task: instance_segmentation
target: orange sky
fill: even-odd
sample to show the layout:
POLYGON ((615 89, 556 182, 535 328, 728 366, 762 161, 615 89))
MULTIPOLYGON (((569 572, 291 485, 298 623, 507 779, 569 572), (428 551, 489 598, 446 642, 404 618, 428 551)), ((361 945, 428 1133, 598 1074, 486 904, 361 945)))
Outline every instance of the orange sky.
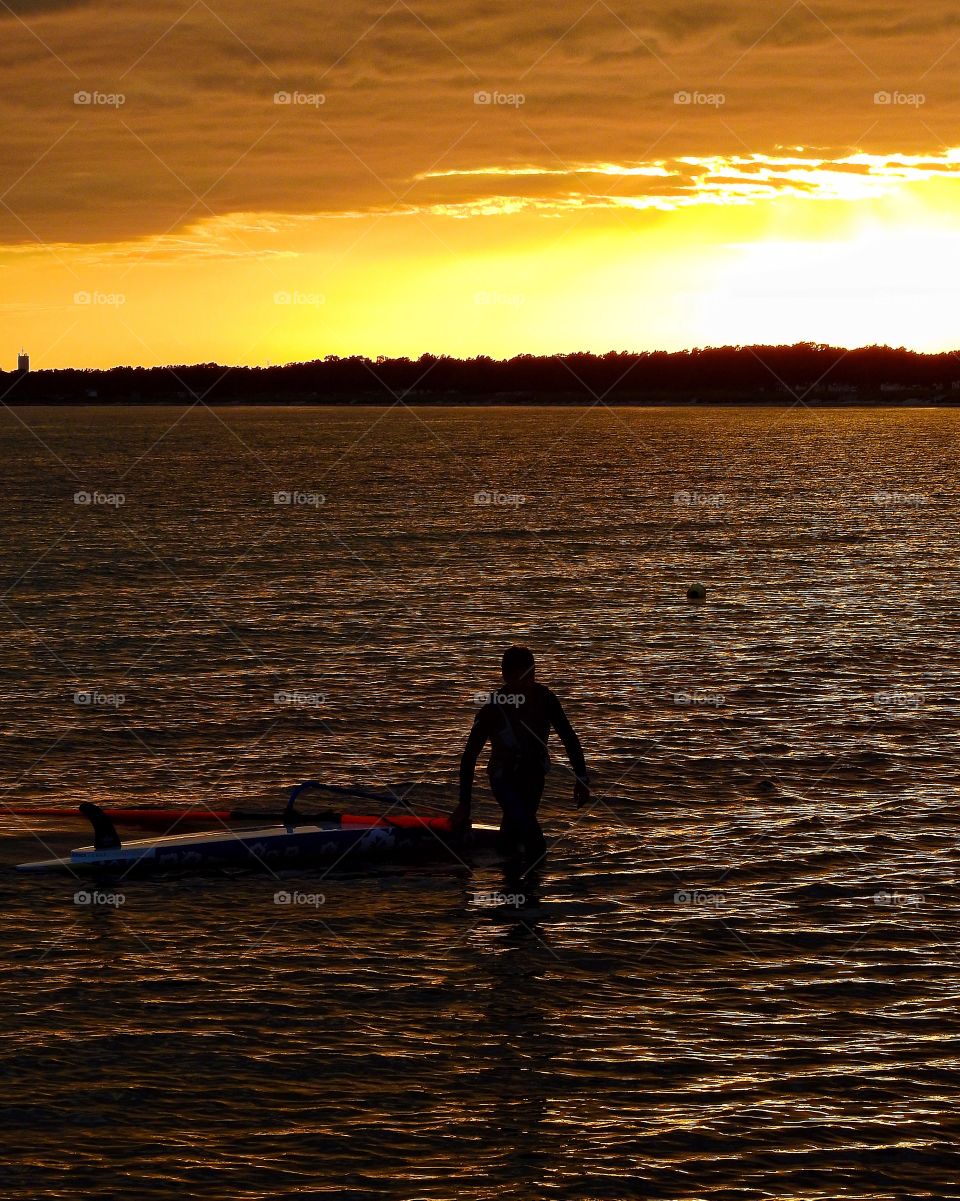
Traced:
POLYGON ((462 354, 624 349, 813 339, 850 345, 878 341, 929 349, 954 348, 960 256, 960 99, 954 82, 960 58, 960 12, 947 5, 670 4, 553 3, 547 11, 504 3, 286 3, 278 9, 239 0, 130 7, 69 0, 22 0, 0 10, 3 120, 0 124, 0 363, 9 368, 22 342, 37 367, 209 361, 257 364, 338 354, 462 354))

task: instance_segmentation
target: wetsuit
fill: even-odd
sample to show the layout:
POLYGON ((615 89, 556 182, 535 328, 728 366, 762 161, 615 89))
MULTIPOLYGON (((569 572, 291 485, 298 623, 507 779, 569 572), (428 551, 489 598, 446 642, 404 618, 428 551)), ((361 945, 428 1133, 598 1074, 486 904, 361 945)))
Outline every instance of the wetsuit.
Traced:
POLYGON ((476 762, 485 743, 491 742, 491 757, 487 768, 493 793, 502 811, 501 834, 510 851, 522 845, 526 853, 539 858, 546 852, 546 844, 536 816, 550 762, 546 744, 551 728, 560 736, 578 781, 587 784, 587 771, 582 747, 555 694, 543 685, 534 684, 525 688, 522 700, 503 689, 491 695, 491 700, 478 711, 461 759, 460 770, 460 804, 469 809, 476 762))

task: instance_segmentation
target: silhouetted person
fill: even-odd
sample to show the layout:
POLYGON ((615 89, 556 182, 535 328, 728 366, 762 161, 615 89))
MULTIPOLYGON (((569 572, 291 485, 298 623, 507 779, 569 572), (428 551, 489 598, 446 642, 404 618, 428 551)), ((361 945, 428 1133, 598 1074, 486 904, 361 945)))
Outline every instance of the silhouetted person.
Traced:
POLYGON ((546 844, 536 816, 550 762, 546 744, 552 727, 561 738, 575 775, 574 800, 579 808, 589 801, 588 775, 582 747, 555 694, 535 680, 535 661, 531 650, 513 645, 505 652, 502 662, 503 687, 478 711, 460 761, 460 801, 452 816, 454 830, 469 828, 474 774, 478 757, 486 742, 492 743, 488 771, 492 791, 502 811, 501 833, 507 853, 515 856, 522 848, 525 858, 536 862, 546 853, 546 844))

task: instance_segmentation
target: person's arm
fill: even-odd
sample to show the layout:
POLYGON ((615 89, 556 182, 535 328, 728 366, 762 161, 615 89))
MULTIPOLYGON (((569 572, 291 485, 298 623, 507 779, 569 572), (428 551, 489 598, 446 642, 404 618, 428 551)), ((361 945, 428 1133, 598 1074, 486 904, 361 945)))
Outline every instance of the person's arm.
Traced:
POLYGON ((576 778, 574 797, 576 803, 579 808, 590 801, 589 778, 583 750, 579 739, 568 719, 559 700, 553 692, 548 690, 547 709, 550 723, 561 739, 576 778))
POLYGON ((472 801, 472 789, 477 759, 489 736, 488 726, 484 709, 478 711, 461 757, 459 777, 459 803, 450 818, 455 829, 469 826, 472 801))

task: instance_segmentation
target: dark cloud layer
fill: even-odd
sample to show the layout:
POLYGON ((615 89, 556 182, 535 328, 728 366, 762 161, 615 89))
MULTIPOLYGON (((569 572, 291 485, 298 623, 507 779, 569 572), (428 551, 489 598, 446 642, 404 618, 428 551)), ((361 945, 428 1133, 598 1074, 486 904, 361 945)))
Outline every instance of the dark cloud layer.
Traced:
POLYGON ((4 0, 4 4, 0 8, 0 21, 12 19, 24 19, 47 13, 88 7, 94 0, 4 0))
MULTIPOLYGON (((603 191, 604 182, 592 176, 589 192, 576 177, 502 177, 495 182, 462 175, 436 182, 431 171, 534 165, 564 169, 603 162, 625 164, 692 156, 774 153, 777 146, 835 146, 840 159, 855 148, 942 155, 943 147, 956 143, 959 13, 947 4, 815 5, 714 5, 553 3, 548 9, 432 0, 412 4, 292 3, 274 9, 246 0, 188 5, 162 3, 140 11, 92 3, 23 0, 0 12, 0 195, 0 240, 8 243, 109 241, 161 233, 215 214, 244 211, 353 213, 406 204, 468 204, 493 194, 548 200, 603 191), (477 92, 517 98, 503 103, 476 104, 477 92), (677 93, 724 100, 677 103, 677 93), (909 99, 878 105, 877 91, 909 99)), ((676 194, 677 179, 644 180, 643 194, 676 194)))

